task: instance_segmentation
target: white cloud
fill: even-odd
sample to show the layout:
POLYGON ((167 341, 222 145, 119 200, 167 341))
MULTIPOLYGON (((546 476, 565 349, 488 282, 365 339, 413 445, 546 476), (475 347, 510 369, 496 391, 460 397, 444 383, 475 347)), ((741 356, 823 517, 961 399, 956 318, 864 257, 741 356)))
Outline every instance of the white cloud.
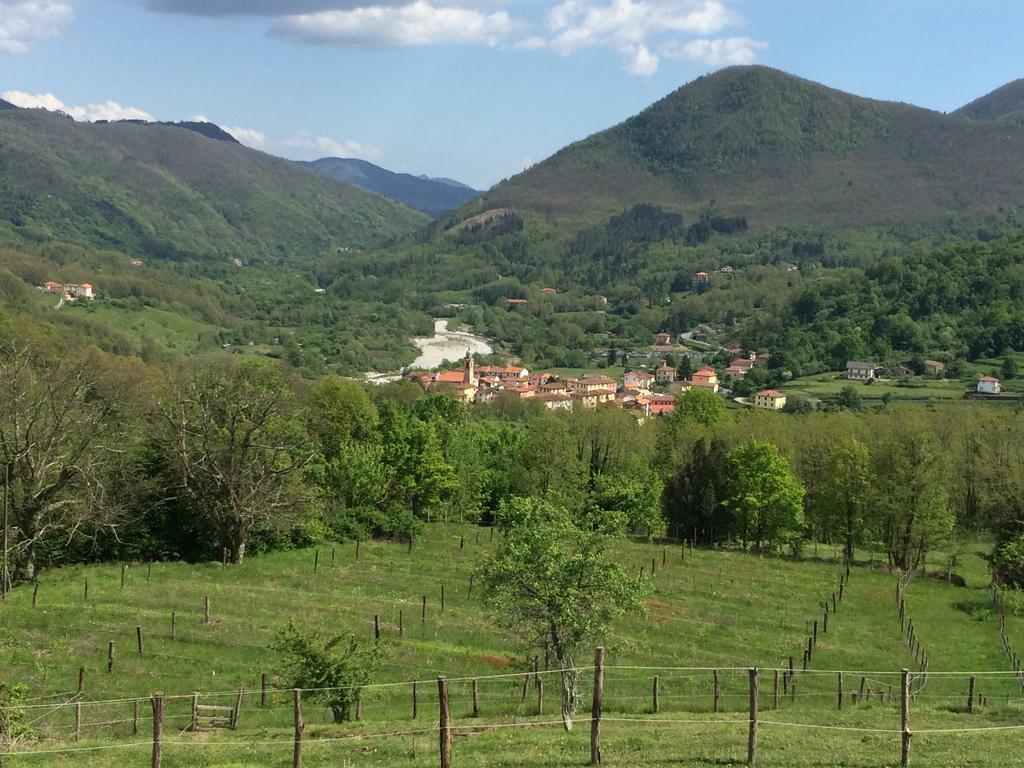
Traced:
POLYGON ((209 118, 205 115, 201 114, 197 114, 189 118, 189 121, 194 122, 200 122, 207 123, 211 122, 209 118))
POLYGON ((458 7, 436 7, 423 0, 416 0, 411 3, 394 7, 374 5, 347 10, 331 10, 285 17, 274 24, 273 31, 280 36, 304 42, 341 45, 387 46, 416 46, 446 44, 480 44, 494 46, 506 39, 518 26, 506 11, 482 12, 474 9, 458 7))
MULTIPOLYGON (((241 143, 247 146, 260 149, 264 147, 267 137, 265 133, 255 129, 242 127, 238 127, 222 126, 223 130, 228 133, 241 143)), ((209 122, 209 120, 204 119, 199 122, 209 122)))
POLYGON ((668 58, 689 60, 713 66, 741 65, 750 64, 756 60, 758 52, 766 48, 767 43, 746 37, 735 37, 719 39, 696 39, 688 41, 673 41, 662 47, 661 54, 668 58))
POLYGON ((379 159, 382 153, 379 149, 350 140, 335 140, 330 138, 314 136, 304 132, 300 132, 293 137, 280 143, 285 147, 304 158, 314 159, 325 156, 333 156, 371 160, 379 159))
POLYGON ((149 113, 137 108, 123 106, 114 101, 76 106, 67 105, 53 94, 49 92, 35 95, 19 91, 8 91, 1 94, 4 100, 23 108, 40 108, 52 111, 62 111, 79 121, 114 120, 136 119, 149 121, 154 119, 149 113))
POLYGON ((742 23, 742 19, 722 0, 609 0, 605 3, 588 0, 564 0, 549 11, 546 18, 548 35, 545 39, 535 36, 522 42, 521 47, 534 48, 544 46, 566 56, 583 49, 602 47, 610 48, 622 56, 624 70, 637 76, 650 76, 657 71, 660 57, 650 49, 657 40, 665 40, 661 54, 671 58, 686 59, 716 66, 731 63, 749 63, 766 44, 747 38, 708 39, 704 37, 742 23), (693 40, 678 39, 690 35, 703 36, 693 40))
POLYGON ((59 2, 44 0, 0 0, 0 54, 25 54, 33 43, 58 36, 66 25, 71 21, 73 14, 71 2, 59 2))

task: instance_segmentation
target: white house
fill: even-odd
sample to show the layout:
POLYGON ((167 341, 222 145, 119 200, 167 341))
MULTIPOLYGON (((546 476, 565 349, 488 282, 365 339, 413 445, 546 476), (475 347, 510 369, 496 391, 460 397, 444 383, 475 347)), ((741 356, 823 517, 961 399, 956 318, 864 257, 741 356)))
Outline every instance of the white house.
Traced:
POLYGON ((983 394, 998 395, 1001 391, 1001 386, 999 381, 997 378, 990 376, 983 376, 977 381, 976 391, 983 394))
POLYGON ((872 381, 876 376, 878 367, 875 363, 865 362, 848 361, 846 368, 846 378, 850 380, 863 381, 872 381))
POLYGON ((763 390, 756 393, 754 397, 754 406, 760 408, 775 411, 782 410, 785 406, 787 398, 785 394, 776 390, 763 390))

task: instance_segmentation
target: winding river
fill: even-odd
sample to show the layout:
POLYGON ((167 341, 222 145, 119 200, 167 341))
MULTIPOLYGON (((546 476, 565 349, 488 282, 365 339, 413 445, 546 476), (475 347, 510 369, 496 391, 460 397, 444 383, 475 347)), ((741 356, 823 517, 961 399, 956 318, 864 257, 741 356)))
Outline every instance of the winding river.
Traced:
MULTIPOLYGON (((484 355, 491 354, 494 350, 487 339, 465 332, 448 330, 448 319, 434 319, 434 335, 430 337, 415 337, 411 341, 420 350, 420 354, 406 370, 432 369, 440 365, 443 361, 461 359, 467 352, 484 355)), ((366 379, 374 383, 387 383, 398 379, 403 375, 403 371, 384 373, 368 372, 364 375, 366 379)))

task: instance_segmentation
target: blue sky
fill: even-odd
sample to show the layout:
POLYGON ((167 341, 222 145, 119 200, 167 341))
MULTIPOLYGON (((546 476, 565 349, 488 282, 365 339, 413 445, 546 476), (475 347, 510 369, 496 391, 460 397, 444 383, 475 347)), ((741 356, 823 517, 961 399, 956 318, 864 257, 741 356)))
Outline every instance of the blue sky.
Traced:
POLYGON ((467 0, 0 0, 0 93, 23 104, 63 108, 80 120, 138 116, 174 120, 203 116, 230 129, 245 143, 278 155, 306 159, 328 155, 361 156, 394 170, 449 176, 483 188, 587 135, 616 123, 697 76, 732 63, 761 63, 869 97, 905 101, 945 112, 1024 74, 1024 3, 1014 0, 467 0))

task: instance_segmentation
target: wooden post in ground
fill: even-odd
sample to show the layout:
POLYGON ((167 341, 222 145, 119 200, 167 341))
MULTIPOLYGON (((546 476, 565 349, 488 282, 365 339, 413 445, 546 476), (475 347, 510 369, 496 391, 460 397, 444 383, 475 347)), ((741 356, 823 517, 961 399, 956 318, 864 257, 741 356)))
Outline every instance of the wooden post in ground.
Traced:
POLYGON ((749 718, 748 751, 747 766, 753 766, 756 762, 758 717, 759 673, 757 668, 751 668, 749 671, 749 718))
POLYGON ((654 714, 659 713, 660 705, 660 683, 659 676, 655 675, 653 678, 652 699, 652 710, 654 714))
POLYGON ((112 672, 114 664, 114 642, 112 639, 108 644, 108 654, 107 671, 108 673, 112 672))
POLYGON ((538 678, 536 682, 537 700, 537 714, 542 716, 543 712, 544 696, 543 679, 538 678))
POLYGON ((837 601, 835 592, 833 592, 832 595, 832 607, 833 613, 835 613, 837 609, 837 601))
POLYGON ((425 624, 426 608, 427 599, 425 595, 422 596, 421 617, 421 623, 425 624))
POLYGON ((82 705, 81 701, 76 701, 75 706, 74 740, 79 741, 81 737, 81 728, 82 722, 81 718, 82 710, 82 705))
POLYGON ((380 627, 379 614, 374 614, 374 636, 375 642, 379 643, 381 636, 380 627))
POLYGON ((331 555, 331 560, 332 564, 335 563, 336 559, 336 546, 332 546, 331 555))
POLYGON ((772 710, 779 710, 779 670, 775 668, 773 678, 772 705, 772 710))
POLYGON ((85 670, 84 666, 80 666, 78 674, 78 681, 77 692, 81 694, 84 690, 85 674, 85 670))
POLYGON ((301 690, 297 688, 293 690, 294 702, 294 737, 293 760, 293 768, 301 768, 302 764, 302 739, 305 726, 302 718, 301 701, 301 690))
POLYGON ((190 730, 194 732, 198 730, 198 709, 199 695, 197 692, 192 694, 191 705, 191 717, 190 730))
POLYGON ((467 598, 471 597, 473 587, 474 573, 472 572, 470 573, 469 584, 467 594, 467 598))
POLYGON ((149 561, 147 565, 147 582, 149 582, 151 578, 152 566, 152 561, 149 561))
POLYGON ((813 623, 812 647, 816 647, 818 634, 818 621, 816 618, 813 623))
POLYGON ((415 680, 412 684, 412 719, 417 719, 418 713, 418 684, 415 680))
POLYGON ((440 612, 443 613, 445 606, 445 594, 444 583, 442 582, 440 586, 440 612))
POLYGON ((319 562, 319 551, 317 548, 314 555, 314 574, 317 574, 318 570, 319 562))
POLYGON ((143 635, 141 626, 137 624, 136 628, 137 642, 137 651, 139 656, 143 656, 143 635))
POLYGON ((83 599, 87 602, 89 595, 88 579, 89 578, 85 577, 84 582, 84 595, 83 599))
POLYGON ((399 627, 398 629, 400 637, 404 636, 403 610, 401 608, 399 611, 399 627))
POLYGON ((824 604, 823 625, 823 634, 827 634, 828 630, 829 610, 829 606, 827 600, 824 604))
POLYGON ((440 768, 451 768, 452 746, 451 720, 446 677, 440 676, 437 679, 439 698, 439 737, 440 759, 440 768))
POLYGON ((261 675, 261 679, 260 686, 261 684, 260 707, 265 709, 268 705, 268 678, 267 673, 263 672, 261 675))
POLYGON ((464 549, 464 535, 460 535, 460 550, 464 549))
POLYGON ((866 678, 862 675, 860 682, 857 697, 857 701, 861 701, 864 699, 866 683, 866 678))
POLYGON ((163 725, 164 707, 164 693, 158 692, 151 697, 151 701, 153 714, 153 732, 152 745, 151 768, 161 768, 162 762, 163 725))
POLYGON ((359 561, 360 553, 360 541, 358 538, 356 542, 355 555, 355 559, 359 561))
POLYGON ((471 682, 472 704, 472 717, 475 718, 479 717, 478 690, 478 682, 476 678, 473 678, 471 682))
POLYGON ((521 703, 525 703, 526 696, 527 694, 529 681, 531 677, 529 672, 524 675, 522 692, 521 697, 521 703))
POLYGON ((204 596, 204 623, 209 625, 210 621, 210 601, 209 596, 204 596))
POLYGON ((121 566, 121 572, 120 589, 123 590, 125 586, 126 574, 126 570, 127 566, 122 563, 121 566))
POLYGON ((233 730, 237 729, 239 716, 243 700, 244 692, 244 686, 240 686, 237 693, 233 709, 232 710, 230 727, 233 730))
POLYGON ((911 734, 909 718, 910 692, 910 681, 909 670, 904 667, 901 671, 901 768, 906 768, 909 764, 909 759, 911 734))
POLYGON ((600 726, 602 710, 603 686, 604 680, 603 673, 604 647, 596 647, 595 652, 594 679, 592 705, 591 736, 591 754, 590 765, 597 765, 601 763, 600 739, 600 726))
POLYGON ((976 682, 975 676, 971 675, 969 679, 969 686, 967 702, 967 713, 973 713, 974 705, 975 686, 976 682))
POLYGON ((137 698, 133 702, 133 709, 132 732, 133 737, 138 735, 139 707, 139 702, 137 698))
POLYGON ((172 611, 171 616, 171 638, 173 641, 176 637, 176 615, 174 611, 172 611))
POLYGON ((37 602, 37 596, 39 588, 39 584, 40 583, 36 582, 33 587, 32 600, 32 608, 35 609, 37 602))
POLYGON ((713 712, 719 712, 721 695, 718 669, 713 670, 713 712))
POLYGON ((843 705, 844 692, 843 687, 843 674, 841 671, 837 673, 837 708, 842 711, 843 705))

